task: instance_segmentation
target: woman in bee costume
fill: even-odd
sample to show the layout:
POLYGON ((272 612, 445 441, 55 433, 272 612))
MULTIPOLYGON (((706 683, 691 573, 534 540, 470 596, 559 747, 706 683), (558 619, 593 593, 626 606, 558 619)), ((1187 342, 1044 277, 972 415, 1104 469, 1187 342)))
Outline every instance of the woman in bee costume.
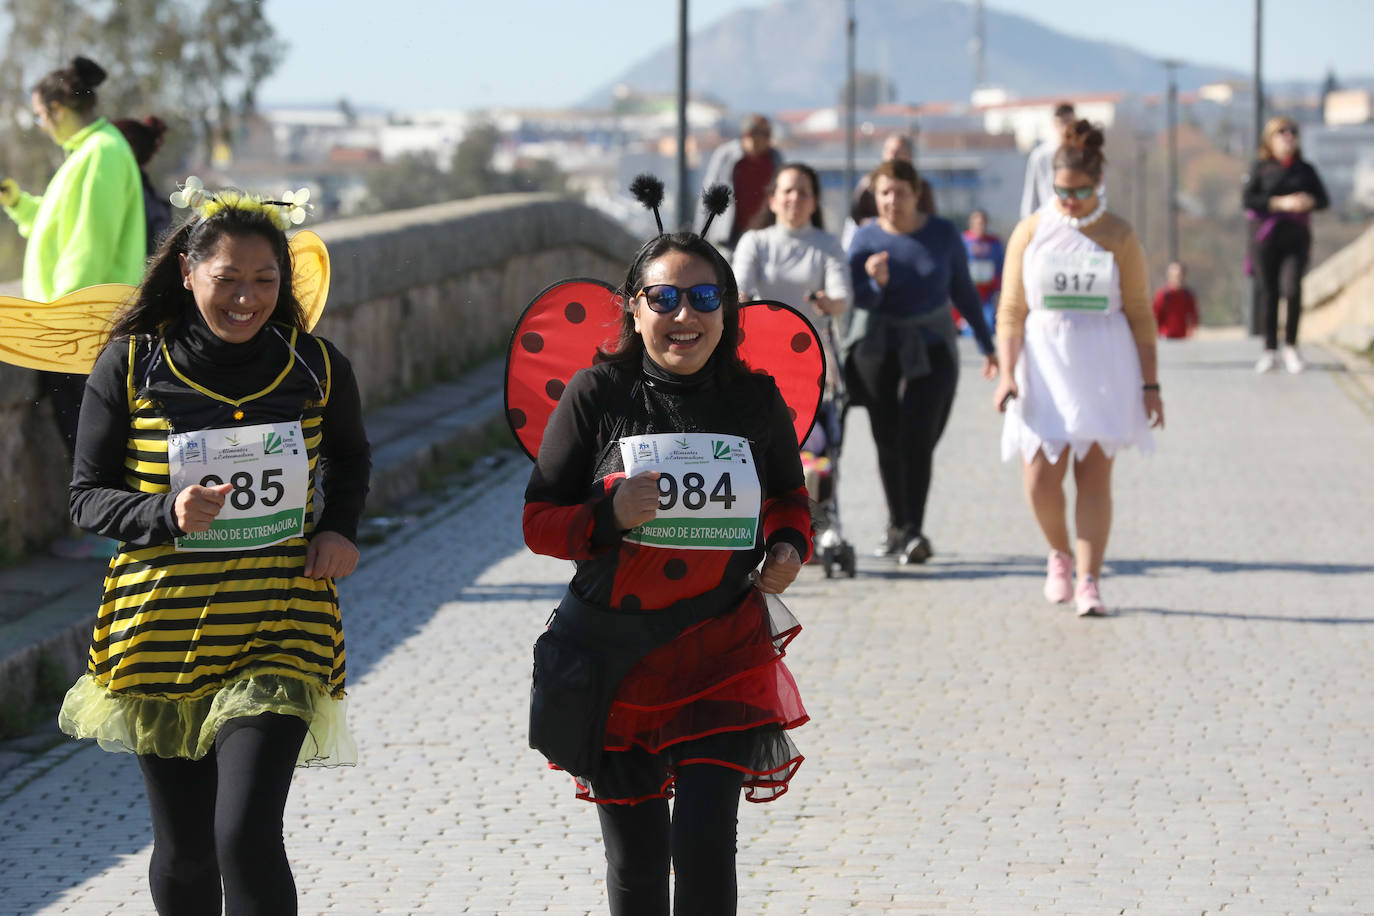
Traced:
POLYGON ((90 376, 79 425, 71 499, 72 519, 82 528, 121 541, 106 581, 85 675, 67 692, 59 723, 68 734, 139 755, 155 831, 149 882, 158 913, 296 913, 294 882, 282 841, 283 811, 295 766, 353 763, 356 755, 344 718, 344 645, 335 579, 352 573, 357 561, 356 532, 367 489, 370 461, 357 388, 349 363, 332 345, 307 333, 307 316, 293 289, 293 262, 284 229, 301 219, 301 193, 270 202, 231 190, 210 195, 192 178, 172 202, 197 210, 155 253, 140 289, 118 317, 90 376))

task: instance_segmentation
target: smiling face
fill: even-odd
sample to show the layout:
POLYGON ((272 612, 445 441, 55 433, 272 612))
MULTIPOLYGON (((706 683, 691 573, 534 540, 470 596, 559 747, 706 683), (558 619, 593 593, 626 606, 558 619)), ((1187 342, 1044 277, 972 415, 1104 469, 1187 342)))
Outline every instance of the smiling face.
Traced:
POLYGON ((1083 217, 1093 212, 1098 207, 1097 181, 1082 171, 1064 168, 1055 170, 1053 181, 1056 192, 1055 203, 1061 213, 1070 217, 1083 217), (1079 189, 1089 188, 1093 192, 1081 200, 1072 194, 1066 199, 1058 194, 1058 189, 1079 189))
POLYGON ((224 235, 207 258, 192 266, 181 255, 181 268, 185 287, 191 291, 200 314, 216 336, 229 343, 244 343, 258 333, 276 309, 281 283, 281 270, 272 246, 268 240, 257 234, 239 236, 224 235))
MULTIPOLYGON (((713 353, 722 336, 724 324, 724 305, 710 312, 698 312, 683 294, 676 312, 660 313, 650 309, 644 297, 640 295, 635 298, 633 315, 634 329, 641 336, 646 352, 659 367, 680 375, 691 375, 703 368, 713 353)), ((678 250, 670 250, 646 265, 642 273, 642 287, 665 284, 685 289, 700 284, 716 284, 720 282, 711 264, 701 257, 678 250)))
POLYGON ((816 198, 810 178, 799 169, 786 169, 778 175, 774 191, 768 202, 769 209, 776 217, 778 222, 787 228, 799 229, 809 224, 816 209, 816 198))

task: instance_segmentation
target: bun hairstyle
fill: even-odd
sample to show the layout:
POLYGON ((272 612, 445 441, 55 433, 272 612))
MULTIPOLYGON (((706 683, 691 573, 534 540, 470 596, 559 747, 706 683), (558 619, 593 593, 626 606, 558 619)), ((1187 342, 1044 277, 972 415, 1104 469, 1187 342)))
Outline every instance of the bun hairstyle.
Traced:
POLYGON ((1080 119, 1068 125, 1062 135, 1061 144, 1053 159, 1053 166, 1056 170, 1067 169, 1084 173, 1095 181, 1100 181, 1106 161, 1104 151, 1105 138, 1101 128, 1084 119, 1080 119))
POLYGON ((149 115, 141 121, 131 119, 119 119, 113 122, 129 143, 139 167, 145 166, 162 146, 164 135, 168 129, 166 123, 156 116, 149 115))
POLYGON ((50 72, 32 88, 44 105, 60 104, 81 115, 89 114, 95 107, 97 99, 95 88, 106 80, 106 71, 92 60, 79 56, 73 59, 70 66, 50 72))

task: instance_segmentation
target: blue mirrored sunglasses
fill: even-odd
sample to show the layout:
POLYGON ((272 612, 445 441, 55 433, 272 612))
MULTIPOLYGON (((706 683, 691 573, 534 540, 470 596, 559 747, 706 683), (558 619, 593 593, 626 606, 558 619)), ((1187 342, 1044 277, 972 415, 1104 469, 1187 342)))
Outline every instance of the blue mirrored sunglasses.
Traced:
POLYGON ((721 291, 719 286, 714 284, 698 284, 686 289, 664 284, 645 286, 637 295, 644 297, 649 309, 659 313, 674 313, 680 309, 681 297, 685 294, 690 305, 698 312, 713 312, 721 306, 721 291))
POLYGON ((1091 186, 1085 186, 1073 188, 1062 187, 1056 185, 1053 189, 1055 194, 1063 200, 1067 200, 1071 197, 1075 197, 1079 200, 1085 200, 1094 194, 1096 189, 1091 186))

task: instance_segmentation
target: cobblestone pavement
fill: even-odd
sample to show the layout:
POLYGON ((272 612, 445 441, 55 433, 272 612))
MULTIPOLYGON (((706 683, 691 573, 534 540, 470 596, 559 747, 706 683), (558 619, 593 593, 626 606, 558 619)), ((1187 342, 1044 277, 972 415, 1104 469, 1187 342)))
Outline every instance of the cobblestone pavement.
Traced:
MULTIPOLYGON (((862 559, 858 580, 826 580, 810 566, 787 596, 806 629, 788 654, 814 720, 794 735, 808 757, 788 795, 771 805, 743 805, 740 833, 741 914, 1374 912, 1369 660, 1374 649, 1374 418, 1369 400, 1332 361, 1297 377, 1252 374, 1253 344, 1219 339, 1163 347, 1167 428, 1154 458, 1125 455, 1116 470, 1116 521, 1102 593, 1115 615, 1087 621, 1039 597, 1045 550, 1021 497, 1017 469, 997 462, 998 419, 968 357, 952 424, 938 454, 929 530, 937 557, 913 570, 862 559)), ((456 492, 442 509, 369 553, 367 565, 343 586, 350 654, 351 712, 364 760, 357 768, 300 772, 286 815, 302 913, 604 913, 601 856, 595 816, 523 741, 531 646, 570 571, 566 564, 527 554, 518 535, 525 460, 512 457, 478 490, 456 492)), ((134 760, 69 743, 0 780, 0 910, 9 913, 151 913, 144 882, 149 830, 134 760)), ((882 523, 866 420, 856 413, 843 466, 844 517, 862 554, 876 543, 882 523)))

